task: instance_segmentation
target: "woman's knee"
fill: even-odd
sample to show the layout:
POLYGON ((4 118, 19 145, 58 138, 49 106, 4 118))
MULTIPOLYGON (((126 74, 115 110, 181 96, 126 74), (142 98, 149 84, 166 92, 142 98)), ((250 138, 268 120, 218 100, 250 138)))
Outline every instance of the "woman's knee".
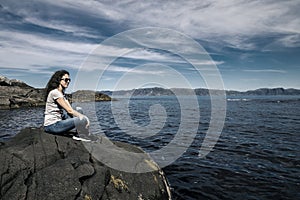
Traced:
POLYGON ((76 117, 75 124, 77 126, 84 126, 87 124, 87 120, 84 116, 81 120, 79 117, 76 117))

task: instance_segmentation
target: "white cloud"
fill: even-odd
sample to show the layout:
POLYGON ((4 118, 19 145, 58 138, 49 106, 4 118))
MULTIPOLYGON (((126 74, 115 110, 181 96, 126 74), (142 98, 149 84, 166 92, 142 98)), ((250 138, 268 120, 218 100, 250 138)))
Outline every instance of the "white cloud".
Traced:
MULTIPOLYGON (((21 69, 27 69, 35 74, 49 73, 51 66, 66 66, 76 68, 82 64, 87 56, 92 53, 96 57, 110 58, 116 56, 122 56, 128 58, 127 62, 137 59, 155 61, 167 64, 182 64, 185 60, 172 55, 172 49, 167 47, 172 47, 175 52, 181 52, 185 55, 195 52, 195 48, 186 44, 182 34, 182 38, 172 35, 167 36, 158 31, 155 38, 150 37, 148 41, 138 43, 146 48, 130 48, 123 44, 106 45, 104 51, 98 52, 93 52, 98 46, 89 42, 99 39, 99 43, 112 34, 131 29, 153 26, 175 30, 198 41, 209 45, 211 51, 219 53, 222 60, 224 46, 244 50, 244 60, 247 61, 249 50, 272 51, 282 47, 299 47, 300 21, 300 1, 278 1, 274 0, 260 1, 238 0, 219 1, 215 0, 197 1, 192 0, 180 1, 134 1, 130 0, 120 1, 70 0, 30 0, 26 1, 8 0, 0 3, 5 11, 11 15, 1 15, 0 46, 0 68, 21 69), (171 53, 165 53, 158 51, 152 51, 153 47, 164 49, 171 53)), ((222 65, 226 61, 214 61, 209 59, 204 48, 202 52, 198 52, 199 60, 192 56, 188 59, 194 61, 208 73, 211 65, 222 65)), ((244 70, 244 72, 255 73, 288 73, 288 66, 286 70, 278 70, 276 69, 262 69, 244 70)), ((121 66, 110 66, 110 72, 121 72, 126 73, 133 69, 129 67, 131 63, 121 66)), ((135 69, 135 74, 151 74, 148 70, 135 69)), ((236 55, 229 50, 230 56, 227 61, 227 66, 236 55)), ((135 35, 131 40, 139 39, 139 35, 135 35)), ((157 74, 165 72, 157 70, 157 74)))
POLYGON ((279 39, 276 43, 282 44, 279 46, 290 47, 300 47, 300 33, 298 34, 285 36, 285 37, 279 39))
POLYGON ((194 60, 194 61, 193 63, 201 66, 201 65, 205 66, 209 66, 207 67, 212 66, 221 65, 225 63, 224 61, 220 61, 208 60, 194 60))
POLYGON ((66 65, 74 67, 80 65, 88 54, 96 45, 89 44, 83 43, 78 43, 56 40, 49 38, 36 35, 14 32, 4 31, 0 31, 0 38, 4 41, 0 50, 1 63, 1 67, 18 68, 26 68, 30 70, 35 70, 43 66, 47 67, 52 66, 66 66, 66 65))
MULTIPOLYGON (((114 57, 125 57, 123 58, 146 60, 159 63, 163 62, 168 63, 186 63, 184 60, 171 54, 142 48, 130 48, 114 46, 108 46, 102 45, 101 47, 106 51, 97 51, 98 45, 79 42, 63 41, 57 39, 44 36, 22 33, 6 31, 0 31, 0 38, 4 41, 0 50, 0 57, 3 58, 1 64, 2 67, 17 68, 27 68, 36 72, 40 72, 35 69, 43 67, 56 66, 65 65, 63 66, 77 67, 89 56, 95 56, 95 63, 101 63, 101 58, 114 57), (18 59, 14 59, 17 55, 18 59)), ((117 71, 127 71, 130 69, 119 66, 113 70, 117 71)), ((203 60, 202 63, 196 63, 198 64, 205 65, 214 64, 213 61, 207 61, 203 60)), ((95 65, 95 69, 99 69, 99 65, 95 65)), ((139 73, 139 71, 135 71, 134 73, 139 73)), ((93 70, 92 69, 83 69, 86 70, 93 70)), ((150 74, 154 72, 146 72, 150 74)))
POLYGON ((24 49, 30 48, 38 50, 49 50, 58 52, 73 53, 81 53, 85 54, 90 52, 91 50, 97 46, 96 44, 82 43, 84 42, 66 41, 61 40, 58 38, 54 38, 50 36, 44 35, 25 33, 13 31, 1 31, 0 34, 0 38, 4 41, 2 45, 2 46, 9 47, 15 47, 19 48, 24 49))
POLYGON ((288 73, 284 70, 280 70, 270 69, 254 69, 250 70, 242 70, 246 72, 261 73, 288 73))
POLYGON ((111 3, 114 3, 112 2, 107 2, 105 3, 100 1, 90 0, 80 1, 82 0, 62 0, 64 1, 57 0, 55 1, 51 0, 47 0, 47 3, 50 4, 55 5, 59 7, 63 7, 67 9, 72 9, 80 11, 78 13, 82 15, 86 14, 95 16, 112 20, 120 20, 124 19, 124 15, 119 11, 113 8, 111 3))
POLYGON ((99 35, 92 29, 88 27, 85 27, 83 28, 79 26, 75 25, 71 23, 66 22, 63 20, 48 20, 46 21, 36 17, 30 16, 26 16, 26 17, 24 20, 28 23, 29 23, 46 28, 54 29, 65 32, 70 33, 71 33, 75 36, 79 36, 91 38, 99 38, 99 35))
POLYGON ((134 51, 126 55, 123 56, 127 58, 138 59, 145 59, 154 61, 174 61, 174 59, 173 57, 165 55, 161 53, 151 51, 144 49, 136 49, 136 51, 134 51), (173 60, 171 59, 173 58, 173 60))
POLYGON ((120 3, 113 2, 111 9, 117 10, 126 16, 126 20, 132 23, 133 27, 154 26, 171 28, 185 33, 194 38, 206 40, 216 40, 225 42, 237 48, 248 49, 253 49, 256 45, 247 42, 247 38, 261 35, 279 33, 289 33, 291 34, 300 32, 300 24, 298 10, 300 6, 299 1, 238 1, 234 0, 228 1, 212 1, 176 1, 172 2, 168 1, 157 1, 133 3, 131 0, 126 5, 124 1, 120 3), (127 9, 124 9, 124 3, 127 9))
MULTIPOLYGON (((125 1, 106 1, 108 2, 88 0, 84 1, 78 0, 54 0, 41 1, 35 0, 35 1, 24 3, 14 3, 6 2, 5 6, 20 15, 26 20, 34 24, 56 29, 66 32, 71 32, 77 35, 92 37, 99 37, 94 27, 82 27, 66 20, 78 20, 90 17, 114 21, 118 24, 122 23, 127 25, 130 28, 139 28, 147 26, 161 27, 174 29, 184 33, 196 39, 200 39, 212 42, 221 42, 225 45, 241 49, 249 50, 257 48, 254 42, 251 42, 247 39, 258 36, 273 34, 300 34, 299 1, 242 1, 238 0, 218 1, 213 0, 201 1, 195 1, 191 0, 183 1, 140 1, 138 2, 129 0, 125 1), (60 8, 67 13, 71 11, 72 14, 58 13, 54 8, 60 8), (48 13, 48 17, 45 19, 43 11, 48 13), (51 5, 43 8, 42 4, 51 5), (78 16, 73 15, 77 12, 78 16), (47 8, 52 9, 48 11, 47 8)), ((288 45, 297 44, 294 42, 288 45)), ((89 21, 89 23, 98 23, 94 22, 89 21)))
POLYGON ((144 67, 142 68, 138 67, 135 69, 136 68, 132 68, 117 66, 109 66, 106 70, 106 71, 111 72, 119 72, 133 74, 150 75, 161 75, 166 74, 166 72, 162 70, 152 70, 149 66, 148 68, 144 67))

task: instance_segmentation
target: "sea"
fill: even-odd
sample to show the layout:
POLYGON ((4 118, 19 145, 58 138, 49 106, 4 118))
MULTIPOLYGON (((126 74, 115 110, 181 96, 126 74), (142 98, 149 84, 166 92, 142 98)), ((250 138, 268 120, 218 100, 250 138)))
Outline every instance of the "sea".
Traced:
MULTIPOLYGON (((105 136, 110 139, 133 144, 140 147, 150 154, 166 147, 174 140, 179 144, 182 137, 177 138, 177 134, 187 134, 192 136, 182 152, 175 156, 173 160, 162 167, 170 185, 173 199, 178 200, 193 200, 210 199, 214 200, 239 199, 259 200, 264 199, 300 199, 300 96, 227 96, 225 100, 225 109, 212 113, 212 101, 210 97, 198 96, 196 99, 197 105, 189 103, 191 97, 187 96, 180 99, 174 96, 136 97, 127 98, 119 97, 116 101, 108 102, 84 103, 74 105, 83 109, 84 113, 92 119, 90 129, 91 133, 105 136), (212 120, 213 116, 225 114, 224 118, 220 117, 222 128, 219 133, 214 135, 215 141, 206 155, 198 154, 208 134, 209 128, 218 122, 212 120)), ((40 127, 43 122, 44 107, 0 110, 0 141, 4 142, 10 139, 22 129, 26 127, 40 127)))

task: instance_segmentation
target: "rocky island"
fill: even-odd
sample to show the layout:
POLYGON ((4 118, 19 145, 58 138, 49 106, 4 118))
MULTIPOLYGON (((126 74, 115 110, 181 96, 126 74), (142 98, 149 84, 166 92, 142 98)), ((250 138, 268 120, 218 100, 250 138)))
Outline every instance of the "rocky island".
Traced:
MULTIPOLYGON (((41 128, 25 128, 12 139, 0 145, 0 199, 19 200, 35 199, 42 200, 63 200, 61 199, 87 200, 167 200, 171 199, 170 190, 166 179, 162 170, 139 148, 125 143, 117 142, 112 142, 119 147, 129 152, 138 152, 143 155, 145 159, 139 160, 137 165, 141 165, 151 167, 151 171, 144 173, 131 173, 111 168, 102 163, 97 159, 85 148, 83 143, 64 136, 57 136, 45 133, 41 128)), ((105 141, 104 138, 96 145, 104 145, 105 141)))

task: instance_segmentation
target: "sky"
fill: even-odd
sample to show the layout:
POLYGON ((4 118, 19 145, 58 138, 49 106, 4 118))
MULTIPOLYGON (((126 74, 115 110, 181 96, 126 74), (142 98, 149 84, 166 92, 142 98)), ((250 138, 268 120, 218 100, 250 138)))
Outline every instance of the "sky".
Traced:
POLYGON ((69 70, 72 79, 70 90, 86 89, 101 90, 115 90, 157 86, 166 88, 181 87, 199 88, 200 87, 242 91, 260 88, 300 88, 300 0, 287 1, 267 0, 263 1, 253 0, 236 0, 218 1, 214 0, 198 1, 194 0, 162 1, 158 0, 144 1, 126 0, 122 1, 72 0, 0 0, 0 75, 13 79, 21 80, 34 87, 41 88, 45 87, 49 79, 54 72, 61 69, 69 70))

